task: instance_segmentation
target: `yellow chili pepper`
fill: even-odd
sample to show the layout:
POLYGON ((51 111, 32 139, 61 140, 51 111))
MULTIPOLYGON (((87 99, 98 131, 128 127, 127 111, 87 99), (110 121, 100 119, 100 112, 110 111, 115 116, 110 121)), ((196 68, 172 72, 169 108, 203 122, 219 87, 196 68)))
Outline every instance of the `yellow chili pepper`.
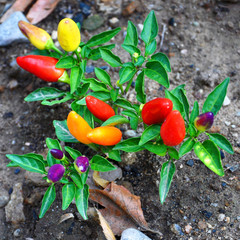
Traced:
POLYGON ((70 132, 78 141, 84 144, 88 144, 92 143, 87 137, 87 135, 92 129, 84 119, 74 111, 71 111, 68 116, 67 119, 67 125, 70 132))
POLYGON ((31 24, 27 22, 23 21, 19 21, 18 24, 19 28, 21 31, 29 40, 35 47, 41 50, 48 49, 54 49, 56 48, 51 37, 46 31, 31 24))
POLYGON ((68 18, 64 18, 59 22, 58 29, 58 40, 61 46, 64 50, 69 52, 74 51, 78 48, 81 40, 81 37, 79 29, 77 25, 72 19, 68 18))

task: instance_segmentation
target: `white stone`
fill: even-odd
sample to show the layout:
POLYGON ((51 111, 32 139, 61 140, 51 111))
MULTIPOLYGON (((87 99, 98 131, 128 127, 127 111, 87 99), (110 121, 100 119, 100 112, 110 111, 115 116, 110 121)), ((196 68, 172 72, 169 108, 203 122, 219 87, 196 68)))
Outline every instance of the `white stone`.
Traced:
POLYGON ((232 101, 228 98, 227 94, 224 100, 223 105, 224 106, 228 106, 231 102, 232 101))
POLYGON ((219 214, 218 219, 219 222, 221 222, 225 220, 225 214, 221 214, 223 213, 219 214))
POLYGON ((121 240, 151 240, 151 239, 141 232, 136 229, 132 228, 129 228, 123 231, 121 236, 121 240))
POLYGON ((179 52, 183 55, 187 55, 188 51, 187 49, 183 49, 179 52))

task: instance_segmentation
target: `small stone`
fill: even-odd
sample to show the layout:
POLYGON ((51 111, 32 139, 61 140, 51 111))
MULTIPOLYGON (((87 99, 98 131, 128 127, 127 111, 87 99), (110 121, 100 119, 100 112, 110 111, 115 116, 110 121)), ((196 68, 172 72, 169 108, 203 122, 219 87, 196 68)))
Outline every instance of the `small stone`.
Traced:
POLYGON ((134 137, 138 136, 137 135, 136 131, 132 130, 128 130, 124 132, 124 134, 126 137, 130 137, 130 138, 134 137))
POLYGON ((210 130, 208 131, 211 133, 220 133, 221 131, 221 127, 219 126, 214 126, 216 125, 212 126, 210 130))
POLYGON ((122 15, 124 16, 128 16, 134 13, 135 11, 139 6, 139 2, 137 1, 133 1, 123 10, 122 15))
POLYGON ((187 49, 183 49, 179 52, 183 55, 187 55, 188 51, 187 49))
POLYGON ((238 181, 235 188, 236 188, 237 191, 240 191, 240 182, 238 181))
POLYGON ((118 27, 119 25, 119 19, 115 17, 114 17, 110 19, 109 22, 110 26, 114 28, 118 27))
POLYGON ((221 149, 220 151, 221 159, 224 159, 225 158, 225 154, 224 153, 221 149))
POLYGON ((42 174, 33 172, 26 171, 25 176, 26 182, 29 183, 30 183, 36 186, 49 186, 49 183, 45 180, 43 178, 42 174))
POLYGON ((8 84, 8 88, 11 90, 13 90, 18 87, 18 81, 16 80, 11 80, 8 84))
POLYGON ((228 106, 231 102, 232 101, 228 98, 227 94, 224 99, 223 106, 228 106))
POLYGON ((226 164, 225 167, 227 168, 232 172, 234 172, 238 170, 239 168, 239 164, 234 165, 226 164))
POLYGON ((141 232, 136 229, 132 228, 127 228, 129 229, 124 230, 121 235, 121 239, 119 240, 151 240, 151 239, 141 232))
POLYGON ((239 110, 236 114, 237 117, 240 117, 240 112, 239 110))
POLYGON ((231 124, 231 122, 227 121, 225 121, 225 125, 228 126, 232 125, 231 124))
POLYGON ((203 211, 202 212, 202 213, 206 219, 209 219, 211 217, 213 213, 205 210, 203 211))
POLYGON ((181 227, 177 224, 172 224, 170 228, 172 232, 176 234, 176 235, 180 235, 183 236, 184 234, 182 231, 181 227))
POLYGON ((87 17, 91 14, 91 6, 88 5, 82 2, 80 2, 79 6, 83 14, 87 17))
POLYGON ((0 208, 4 207, 9 201, 9 195, 8 190, 7 192, 4 188, 0 188, 0 208))
POLYGON ((58 34, 56 30, 53 30, 51 36, 54 41, 58 39, 58 34))
POLYGON ((221 222, 225 220, 225 214, 219 214, 218 217, 218 221, 221 222))
POLYGON ((86 68, 85 72, 89 74, 90 73, 94 72, 94 66, 90 65, 91 66, 86 66, 86 68))
POLYGON ((84 19, 83 13, 79 12, 77 13, 73 16, 73 19, 76 23, 79 22, 81 26, 82 26, 84 19))
POLYGON ((198 224, 198 228, 202 230, 202 229, 206 229, 207 227, 207 226, 206 222, 202 221, 199 221, 198 224))
POLYGON ((12 13, 7 20, 4 21, 0 26, 0 47, 2 47, 10 45, 11 43, 18 42, 28 42, 28 40, 23 34, 18 27, 18 22, 21 20, 28 22, 28 21, 22 12, 18 11, 12 13))
POLYGON ((192 230, 192 226, 188 224, 189 225, 184 226, 186 227, 184 228, 186 233, 189 234, 192 230))
POLYGON ((143 24, 139 24, 137 25, 140 32, 142 32, 143 28, 143 24))
POLYGON ((11 112, 7 112, 3 114, 3 119, 13 118, 13 113, 11 112))
POLYGON ((5 87, 0 85, 0 93, 3 93, 5 88, 5 87))
POLYGON ((14 174, 16 174, 20 173, 20 169, 18 168, 14 170, 14 174))
POLYGON ((195 21, 194 20, 193 24, 195 27, 199 27, 199 22, 195 21))
POLYGON ((228 21, 227 25, 229 26, 227 27, 234 28, 234 24, 230 21, 228 21))
POLYGON ((240 223, 240 216, 237 216, 237 221, 239 221, 240 223))
POLYGON ((133 164, 137 161, 137 156, 135 152, 129 152, 131 153, 124 152, 123 155, 121 163, 124 164, 132 165, 133 164))
POLYGON ((15 236, 13 237, 20 237, 21 233, 21 229, 17 229, 15 230, 13 235, 15 236))
POLYGON ((226 217, 225 220, 225 221, 228 225, 230 222, 230 217, 226 217))
POLYGON ((169 19, 168 23, 170 26, 174 26, 175 22, 175 19, 173 17, 169 19))
POLYGON ((218 203, 211 203, 211 206, 216 207, 218 207, 218 203))
POLYGON ((236 127, 236 125, 232 124, 231 126, 234 130, 236 127))
POLYGON ((96 14, 94 15, 93 15, 89 17, 87 18, 89 19, 84 20, 83 23, 82 27, 87 30, 90 31, 96 30, 97 29, 101 26, 103 25, 104 21, 103 17, 99 16, 101 15, 96 14))
POLYGON ((191 159, 187 161, 186 164, 187 165, 191 167, 194 165, 194 161, 191 159))

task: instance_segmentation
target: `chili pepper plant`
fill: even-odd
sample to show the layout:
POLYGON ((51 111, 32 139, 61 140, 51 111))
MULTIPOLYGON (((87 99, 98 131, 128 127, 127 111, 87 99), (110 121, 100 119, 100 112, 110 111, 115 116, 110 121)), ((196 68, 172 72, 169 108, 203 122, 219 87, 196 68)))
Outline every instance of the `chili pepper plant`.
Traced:
POLYGON ((35 153, 30 153, 22 155, 12 154, 6 155, 10 160, 9 167, 20 167, 28 171, 40 173, 50 184, 43 198, 39 218, 43 217, 55 199, 56 195, 55 184, 62 183, 62 210, 67 209, 74 198, 78 210, 84 219, 87 219, 89 188, 86 182, 90 169, 103 172, 116 169, 112 162, 121 160, 121 152, 136 152, 144 150, 162 157, 163 161, 160 173, 159 195, 161 204, 165 201, 176 169, 175 165, 181 157, 193 150, 197 157, 212 171, 220 176, 224 176, 224 170, 222 166, 219 147, 220 148, 233 155, 233 148, 227 139, 220 134, 207 132, 214 122, 214 118, 219 111, 225 98, 230 79, 228 77, 214 89, 207 97, 201 110, 197 101, 190 107, 184 83, 171 90, 168 75, 171 70, 169 59, 164 53, 156 52, 157 46, 158 24, 154 11, 151 11, 145 20, 140 36, 134 23, 128 20, 127 34, 121 47, 126 53, 130 55, 131 61, 123 62, 112 50, 116 45, 107 43, 122 30, 118 28, 103 32, 92 37, 86 42, 81 41, 80 25, 67 18, 61 20, 58 26, 58 40, 62 49, 58 49, 54 44, 49 34, 44 30, 23 21, 19 21, 19 28, 37 49, 29 55, 17 57, 17 62, 19 66, 47 82, 62 82, 70 86, 68 91, 63 91, 53 87, 45 87, 37 89, 24 98, 26 102, 41 101, 41 104, 50 106, 67 102, 72 105, 68 115, 64 121, 54 120, 53 125, 56 132, 57 139, 46 138, 46 144, 49 150, 46 159, 35 153), (148 103, 144 85, 147 78, 165 89, 165 97, 152 99, 148 103), (144 129, 140 137, 134 137, 123 140, 120 128, 121 124, 128 124, 129 128, 136 130, 140 127, 144 129), (68 143, 82 143, 97 152, 90 160, 88 156, 83 156, 79 151, 68 146, 68 143), (115 82, 108 73, 98 65, 100 58, 119 73, 119 79, 115 82), (95 78, 86 78, 86 68, 89 60, 96 61, 95 78), (135 81, 135 91, 137 103, 132 103, 125 98, 132 84, 135 81), (207 139, 202 142, 198 139, 200 135, 205 135, 207 139), (61 146, 59 140, 66 143, 63 150, 61 146), (144 43, 144 50, 140 49, 139 43, 144 43))

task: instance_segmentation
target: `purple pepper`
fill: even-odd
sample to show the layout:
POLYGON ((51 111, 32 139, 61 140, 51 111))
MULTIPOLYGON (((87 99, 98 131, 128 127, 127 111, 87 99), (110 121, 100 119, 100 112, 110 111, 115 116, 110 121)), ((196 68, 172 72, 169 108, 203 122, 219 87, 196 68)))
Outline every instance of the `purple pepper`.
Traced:
POLYGON ((89 159, 87 157, 83 156, 78 156, 74 163, 75 170, 76 169, 79 173, 83 173, 86 172, 89 166, 89 159))
POLYGON ((203 132, 211 128, 213 124, 214 120, 214 114, 211 112, 207 112, 202 114, 201 114, 197 117, 196 117, 194 121, 194 126, 195 124, 196 129, 202 132, 203 132))
POLYGON ((61 150, 57 149, 51 149, 50 152, 52 156, 56 159, 61 160, 64 158, 64 154, 61 150))
POLYGON ((48 171, 48 175, 47 176, 50 181, 54 183, 60 180, 61 180, 61 179, 63 176, 65 172, 65 169, 63 165, 59 164, 55 164, 51 166, 48 171))

